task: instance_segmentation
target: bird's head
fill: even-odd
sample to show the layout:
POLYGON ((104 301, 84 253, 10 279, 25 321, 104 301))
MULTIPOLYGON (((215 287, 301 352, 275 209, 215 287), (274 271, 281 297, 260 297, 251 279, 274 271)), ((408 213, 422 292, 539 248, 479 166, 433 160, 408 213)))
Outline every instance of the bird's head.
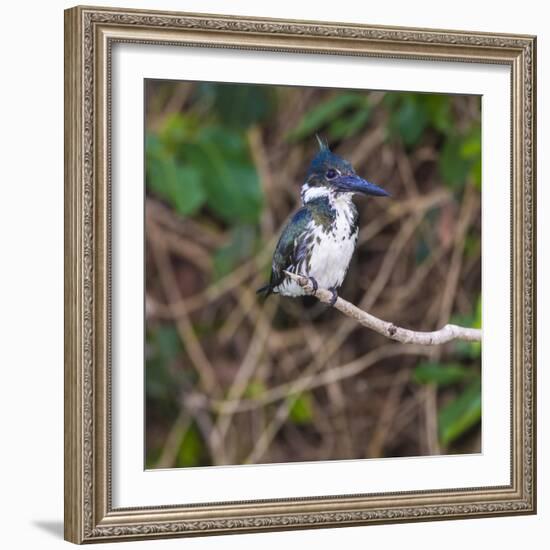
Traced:
POLYGON ((304 204, 319 197, 334 197, 345 194, 350 197, 356 193, 374 196, 389 196, 388 192, 358 176, 349 162, 330 151, 328 145, 317 136, 319 151, 313 159, 301 190, 301 197, 304 204))

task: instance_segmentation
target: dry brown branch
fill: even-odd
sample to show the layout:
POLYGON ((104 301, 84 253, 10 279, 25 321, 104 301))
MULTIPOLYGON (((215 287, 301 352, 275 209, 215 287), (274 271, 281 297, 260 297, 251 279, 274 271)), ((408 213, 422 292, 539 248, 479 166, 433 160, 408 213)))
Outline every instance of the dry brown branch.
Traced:
POLYGON ((405 154, 403 143, 397 145, 400 149, 399 153, 395 155, 397 169, 408 195, 411 197, 419 197, 419 191, 418 184, 415 177, 410 158, 405 154))
POLYGON ((185 408, 182 408, 179 414, 167 435, 165 441, 161 454, 155 466, 157 468, 170 468, 175 466, 178 452, 181 445, 182 440, 190 426, 192 419, 188 412, 185 408))
MULTIPOLYGON (((356 320, 362 325, 373 330, 386 337, 406 344, 410 343, 422 345, 440 345, 455 339, 460 339, 468 341, 481 341, 481 329, 461 327, 457 325, 449 324, 438 330, 427 332, 415 331, 395 326, 393 323, 382 320, 360 309, 338 296, 334 307, 349 317, 356 320)), ((332 294, 329 290, 319 289, 315 292, 312 284, 308 278, 285 271, 286 274, 300 284, 306 293, 314 296, 320 301, 326 304, 331 304, 332 294)))
POLYGON ((258 273, 258 276, 252 280, 248 288, 239 286, 231 289, 237 301, 236 307, 230 312, 220 329, 218 337, 221 344, 225 345, 229 343, 245 319, 249 318, 253 327, 256 323, 257 318, 259 311, 255 294, 249 292, 250 288, 258 288, 263 282, 263 275, 258 273))
POLYGON ((381 214, 371 221, 360 230, 358 240, 358 244, 362 244, 370 240, 384 229, 388 225, 398 220, 408 214, 416 214, 423 215, 429 210, 447 203, 452 199, 452 195, 446 190, 437 190, 425 195, 405 200, 399 203, 392 204, 381 214))
POLYGON ((422 284, 426 282, 426 278, 431 271, 438 263, 445 254, 445 249, 440 246, 421 264, 417 266, 414 272, 406 284, 395 289, 395 293, 392 300, 393 304, 387 304, 394 309, 403 303, 407 303, 412 296, 420 289, 422 284))
POLYGON ((184 299, 180 299, 171 303, 169 307, 165 307, 161 304, 154 304, 157 308, 157 315, 164 318, 173 319, 184 317, 193 312, 203 308, 221 297, 243 283, 248 277, 267 261, 275 244, 276 235, 267 244, 257 255, 246 261, 230 273, 196 294, 184 299))
MULTIPOLYGON (((391 243, 376 277, 362 298, 359 304, 359 308, 369 309, 374 305, 385 286, 392 273, 394 267, 401 255, 401 252, 411 237, 422 218, 421 212, 417 212, 415 215, 411 215, 402 225, 402 227, 391 243)), ((333 355, 341 346, 348 336, 357 326, 350 317, 339 324, 335 332, 329 339, 324 346, 322 355, 324 362, 329 361, 333 355)), ((407 212, 402 212, 403 217, 407 212)))
MULTIPOLYGON (((271 401, 286 397, 285 401, 280 405, 272 421, 266 428, 257 442, 253 450, 247 458, 245 462, 255 462, 266 452, 267 448, 287 418, 292 402, 288 398, 295 399, 297 392, 323 385, 329 385, 342 378, 346 378, 364 369, 365 365, 362 360, 359 365, 354 363, 341 368, 331 369, 322 374, 316 374, 337 349, 338 345, 330 347, 330 343, 336 343, 353 329, 353 323, 346 323, 347 329, 329 343, 330 353, 320 355, 324 358, 313 362, 303 377, 286 387, 287 391, 280 394, 277 390, 282 390, 284 385, 262 396, 261 402, 271 401)), ((421 219, 421 214, 413 211, 414 215, 409 218, 396 238, 390 257, 386 256, 384 263, 375 281, 362 301, 362 305, 370 306, 375 302, 392 271, 392 266, 399 256, 400 251, 412 234, 421 219)), ((414 353, 418 353, 418 348, 410 345, 409 350, 414 353)), ((404 208, 396 217, 403 216, 408 211, 404 208)), ((235 412, 244 407, 246 410, 246 405, 241 402, 235 412)), ((424 208, 433 201, 423 201, 424 208)), ((225 403, 221 411, 223 416, 225 407, 230 401, 225 403)), ((250 408, 256 408, 259 404, 254 402, 250 408)), ((437 202, 444 197, 436 197, 437 202)), ((313 357, 317 357, 313 349, 313 357)))
POLYGON ((155 246, 166 246, 172 253, 194 265, 199 269, 206 271, 210 271, 212 262, 211 254, 198 244, 184 237, 169 231, 164 231, 160 225, 157 225, 158 231, 151 233, 151 239, 155 246))
MULTIPOLYGON (((201 345, 188 316, 180 316, 176 324, 177 330, 190 358, 193 362, 200 377, 202 386, 207 391, 216 392, 218 385, 214 369, 207 357, 201 345)), ((159 276, 160 282, 170 307, 181 300, 179 286, 170 261, 166 247, 157 245, 151 247, 153 256, 159 276)), ((148 238, 151 239, 151 235, 157 230, 155 224, 151 223, 148 226, 148 238)))
MULTIPOLYGON (((316 347, 314 343, 311 353, 314 360, 300 379, 291 384, 284 384, 265 393, 260 400, 249 403, 238 403, 235 411, 242 411, 257 408, 263 404, 279 400, 294 392, 309 389, 351 376, 362 370, 364 366, 362 360, 357 371, 355 362, 345 367, 325 371, 320 377, 316 374, 330 359, 339 347, 341 343, 356 325, 349 318, 350 322, 340 324, 339 331, 323 346, 322 340, 316 347), (324 348, 322 353, 319 351, 324 348), (304 382, 305 386, 301 387, 304 382)), ((371 287, 361 303, 367 307, 376 301, 378 295, 392 270, 393 262, 398 258, 402 248, 418 224, 421 217, 417 215, 411 217, 397 236, 394 244, 391 248, 392 252, 389 259, 387 255, 375 282, 371 287)), ((228 400, 217 404, 220 408, 220 413, 224 415, 227 407, 232 408, 232 401, 228 400)), ((411 345, 408 349, 413 353, 420 353, 411 345)), ((388 354, 392 355, 397 351, 393 348, 388 354)), ((400 215, 405 215, 407 211, 403 211, 400 215)))
POLYGON ((223 438, 213 421, 206 407, 207 399, 204 394, 192 390, 182 392, 180 399, 180 407, 186 409, 193 418, 198 429, 209 450, 213 464, 223 464, 227 463, 226 450, 223 444, 223 438))
POLYGON ((374 349, 362 356, 346 364, 336 366, 319 373, 313 368, 298 378, 294 380, 269 389, 254 400, 234 400, 220 401, 212 400, 210 404, 220 415, 231 414, 248 411, 264 407, 269 404, 299 393, 307 391, 342 380, 356 376, 381 360, 403 355, 427 355, 426 346, 413 345, 405 347, 388 344, 374 349))
POLYGON ((189 217, 183 218, 168 207, 157 200, 147 196, 145 209, 146 219, 150 219, 167 230, 171 231, 177 235, 180 235, 197 242, 208 248, 217 248, 225 243, 226 237, 219 231, 215 229, 210 225, 200 222, 189 217))
POLYGON ((216 426, 216 433, 220 435, 220 444, 222 444, 231 425, 231 420, 243 395, 250 380, 258 366, 260 357, 263 352, 265 345, 265 340, 269 334, 270 322, 275 312, 275 308, 273 304, 267 304, 260 313, 254 333, 250 341, 248 349, 243 359, 238 371, 228 392, 228 400, 235 405, 228 407, 227 414, 219 417, 216 426))
MULTIPOLYGON (((258 173, 263 191, 265 197, 269 200, 274 188, 273 178, 269 166, 269 158, 264 144, 260 127, 255 125, 250 128, 247 133, 248 141, 252 157, 258 173)), ((262 218, 261 223, 263 236, 267 238, 272 235, 275 229, 275 223, 272 212, 268 209, 262 218)))
POLYGON ((384 457, 383 453, 385 442, 390 437, 391 428, 398 411, 404 388, 410 377, 410 372, 406 369, 402 369, 399 373, 394 376, 383 406, 378 417, 378 421, 367 446, 367 452, 365 458, 375 458, 384 457))
MULTIPOLYGON (((341 445, 342 449, 346 451, 346 456, 353 456, 353 441, 351 437, 351 429, 345 412, 346 408, 346 396, 341 381, 333 381, 326 386, 326 391, 331 404, 330 408, 336 429, 343 434, 341 445)), ((308 323, 305 327, 306 343, 310 348, 313 361, 319 365, 315 368, 320 371, 324 365, 320 361, 319 355, 315 351, 322 343, 322 335, 318 333, 317 329, 312 323, 308 323)))
POLYGON ((350 162, 355 165, 366 161, 371 153, 379 148, 383 144, 386 137, 386 129, 384 125, 380 125, 371 132, 366 133, 364 138, 359 143, 350 156, 350 162))
MULTIPOLYGON (((478 206, 477 194, 473 186, 466 186, 465 194, 455 231, 454 247, 450 265, 446 279, 438 319, 438 324, 443 324, 450 316, 453 304, 456 298, 459 279, 462 267, 465 238, 473 216, 478 206)), ((440 454, 441 449, 439 444, 437 414, 438 409, 436 388, 430 384, 424 390, 424 406, 426 418, 426 426, 428 447, 431 454, 440 454)), ((437 361, 441 354, 441 349, 433 348, 431 355, 432 360, 437 361)))

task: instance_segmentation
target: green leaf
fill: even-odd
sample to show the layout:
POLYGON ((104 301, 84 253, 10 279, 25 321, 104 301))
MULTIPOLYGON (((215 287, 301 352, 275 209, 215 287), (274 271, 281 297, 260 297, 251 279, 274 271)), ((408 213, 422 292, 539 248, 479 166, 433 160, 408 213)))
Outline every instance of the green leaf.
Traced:
MULTIPOLYGON (((481 296, 479 293, 474 307, 471 313, 466 315, 453 315, 451 319, 451 323, 467 327, 478 328, 482 328, 481 324, 482 320, 481 316, 482 312, 482 307, 481 296)), ((458 356, 473 360, 479 359, 481 355, 481 342, 476 341, 472 342, 469 342, 461 340, 456 340, 454 344, 454 348, 458 356)))
POLYGON ((470 360, 478 360, 481 355, 481 342, 473 341, 475 342, 469 342, 458 340, 454 343, 454 348, 458 356, 470 360))
POLYGON ((431 125, 441 133, 448 134, 453 130, 453 120, 450 107, 450 96, 441 94, 429 94, 422 94, 422 99, 425 104, 428 117, 431 125))
POLYGON ((471 170, 471 177, 475 187, 479 191, 481 191, 482 177, 482 166, 481 155, 478 160, 473 163, 471 170))
POLYGON ((253 254, 256 243, 256 230, 251 226, 237 226, 232 231, 231 241, 226 245, 220 248, 215 252, 213 260, 213 267, 214 279, 218 280, 231 272, 243 261, 247 259, 253 254))
POLYGON ((476 124, 470 130, 468 134, 464 139, 461 145, 460 152, 462 158, 467 159, 476 159, 481 156, 481 130, 480 126, 476 124))
POLYGON ((418 265, 422 263, 430 256, 432 252, 428 242, 421 236, 419 236, 415 249, 415 261, 418 265))
POLYGON ((176 159, 175 153, 170 153, 156 135, 148 135, 146 141, 146 185, 150 191, 169 203, 179 213, 184 216, 193 214, 205 203, 206 195, 201 180, 199 171, 194 167, 180 164, 176 159))
POLYGON ((341 113, 353 106, 362 104, 365 100, 360 94, 348 93, 338 93, 338 94, 320 103, 306 113, 299 122, 294 130, 291 131, 287 136, 289 140, 297 141, 312 134, 326 124, 336 119, 341 113))
POLYGON ((199 210, 206 200, 206 194, 201 179, 199 171, 191 166, 176 166, 174 198, 174 205, 177 211, 184 216, 193 214, 199 210))
POLYGON ((332 139, 335 140, 346 139, 351 137, 358 133, 365 125, 368 121, 371 115, 371 109, 365 102, 365 105, 347 117, 336 119, 332 122, 329 128, 329 133, 332 139))
MULTIPOLYGON (((476 304, 475 316, 474 321, 472 326, 475 328, 482 329, 482 308, 481 295, 479 295, 476 304)), ((481 342, 474 341, 476 342, 470 342, 470 352, 473 357, 478 358, 481 356, 481 342)))
POLYGON ((479 295, 476 302, 475 313, 474 324, 472 325, 476 328, 481 328, 482 324, 482 304, 481 295, 479 295))
POLYGON ((263 195, 258 175, 249 157, 247 146, 240 134, 220 127, 210 127, 203 130, 198 137, 197 143, 186 146, 184 153, 189 160, 189 164, 199 170, 202 182, 206 193, 208 207, 222 219, 232 224, 236 223, 253 224, 257 223, 261 213, 263 202, 263 195))
POLYGON ((403 94, 401 97, 401 103, 398 109, 391 112, 389 125, 391 134, 399 136, 407 147, 411 147, 417 144, 422 136, 428 124, 428 114, 425 104, 419 98, 418 94, 403 94))
POLYGON ((166 325, 158 328, 155 332, 154 340, 156 352, 161 359, 166 362, 174 360, 181 352, 181 341, 176 328, 172 325, 166 325))
POLYGON ((472 383, 455 399, 447 405, 440 411, 438 416, 439 436, 440 441, 443 446, 447 446, 458 438, 468 430, 480 422, 481 418, 481 381, 479 378, 472 383))
POLYGON ((462 143, 460 137, 454 136, 446 140, 439 159, 439 168, 443 179, 446 184, 452 187, 463 187, 469 172, 472 163, 469 159, 465 159, 462 153, 462 143))
POLYGON ((313 418, 312 402, 310 394, 306 393, 301 393, 294 401, 291 407, 289 416, 293 423, 300 425, 307 424, 311 422, 313 418))
POLYGON ((229 127, 244 129, 255 123, 265 120, 272 113, 275 103, 275 96, 273 88, 269 86, 245 84, 216 84, 210 83, 204 85, 199 89, 203 90, 208 86, 208 92, 213 98, 213 106, 223 123, 229 127))
POLYGON ((384 103, 390 115, 389 122, 390 135, 399 137, 407 147, 417 146, 427 128, 432 128, 447 136, 451 135, 454 131, 454 123, 451 108, 450 96, 442 94, 402 92, 387 93, 384 99, 384 103))
POLYGON ((176 461, 176 467, 191 467, 200 465, 204 450, 202 441, 198 432, 195 426, 193 424, 187 431, 182 439, 176 461))
POLYGON ((419 384, 435 384, 439 386, 445 386, 455 384, 464 380, 472 377, 473 371, 458 363, 451 363, 444 364, 432 362, 426 362, 417 366, 413 372, 413 380, 419 384))
POLYGON ((172 113, 165 118, 159 131, 159 138, 166 152, 173 154, 180 145, 191 139, 196 130, 197 124, 196 120, 189 115, 184 115, 181 113, 172 113))
POLYGON ((153 192, 173 206, 175 210, 183 216, 192 215, 204 204, 206 197, 198 170, 191 166, 180 166, 174 158, 167 157, 150 157, 147 162, 147 185, 153 192))
POLYGON ((266 392, 266 387, 264 383, 260 380, 252 380, 247 386, 244 393, 244 397, 251 399, 256 399, 262 396, 266 392))
POLYGON ((480 256, 480 251, 481 243, 480 236, 477 230, 472 230, 466 235, 464 245, 464 253, 466 257, 470 259, 477 258, 480 256))
POLYGON ((176 383, 170 370, 170 365, 180 354, 182 350, 181 341, 176 329, 173 325, 163 325, 155 330, 148 331, 146 337, 146 367, 145 371, 146 383, 145 385, 147 397, 158 400, 162 408, 166 410, 174 396, 176 387, 176 383))
POLYGON ((162 452, 162 448, 158 446, 152 447, 148 446, 146 450, 145 469, 151 469, 155 467, 159 460, 162 452))
POLYGON ((481 190, 482 168, 482 159, 481 154, 482 150, 481 133, 481 126, 478 124, 474 124, 463 141, 461 148, 461 156, 466 160, 470 162, 470 168, 469 175, 475 186, 479 190, 481 190))

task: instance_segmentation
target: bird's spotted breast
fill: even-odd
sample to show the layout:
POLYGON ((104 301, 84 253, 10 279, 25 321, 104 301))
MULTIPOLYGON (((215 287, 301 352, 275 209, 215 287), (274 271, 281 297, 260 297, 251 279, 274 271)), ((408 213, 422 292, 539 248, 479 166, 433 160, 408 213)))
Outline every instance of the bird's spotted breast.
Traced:
MULTIPOLYGON (((357 211, 350 197, 339 197, 328 205, 323 205, 313 215, 300 239, 300 251, 299 260, 289 268, 293 272, 315 278, 320 288, 337 288, 341 286, 347 272, 351 258, 356 247, 358 231, 357 211), (323 218, 330 216, 330 223, 319 223, 323 218)), ((304 294, 302 288, 293 281, 286 278, 275 291, 287 296, 299 296, 304 294)))
POLYGON ((327 232, 320 231, 318 228, 314 229, 314 233, 319 240, 318 244, 312 248, 309 264, 309 269, 307 275, 315 278, 321 288, 339 288, 343 282, 356 246, 358 232, 356 228, 352 231, 348 222, 339 215, 336 219, 335 223, 331 231, 327 232))
POLYGON ((333 303, 336 295, 336 291, 342 284, 357 242, 358 230, 358 213, 352 199, 355 194, 378 196, 390 195, 381 188, 358 176, 349 162, 331 152, 327 144, 318 138, 320 149, 312 161, 301 189, 302 206, 288 221, 282 231, 274 252, 270 279, 269 283, 257 290, 267 296, 272 293, 278 293, 289 296, 304 295, 303 289, 285 274, 291 272, 314 278, 318 286, 332 291, 333 303))

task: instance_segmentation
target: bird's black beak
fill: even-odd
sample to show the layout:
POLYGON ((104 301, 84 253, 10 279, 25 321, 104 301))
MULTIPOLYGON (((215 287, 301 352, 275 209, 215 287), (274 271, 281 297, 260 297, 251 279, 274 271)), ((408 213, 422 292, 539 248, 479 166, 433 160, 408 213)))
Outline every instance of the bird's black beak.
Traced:
POLYGON ((356 175, 347 175, 343 176, 339 176, 334 183, 339 192, 358 192, 367 195, 383 197, 386 196, 391 196, 387 191, 376 185, 367 181, 356 175))

